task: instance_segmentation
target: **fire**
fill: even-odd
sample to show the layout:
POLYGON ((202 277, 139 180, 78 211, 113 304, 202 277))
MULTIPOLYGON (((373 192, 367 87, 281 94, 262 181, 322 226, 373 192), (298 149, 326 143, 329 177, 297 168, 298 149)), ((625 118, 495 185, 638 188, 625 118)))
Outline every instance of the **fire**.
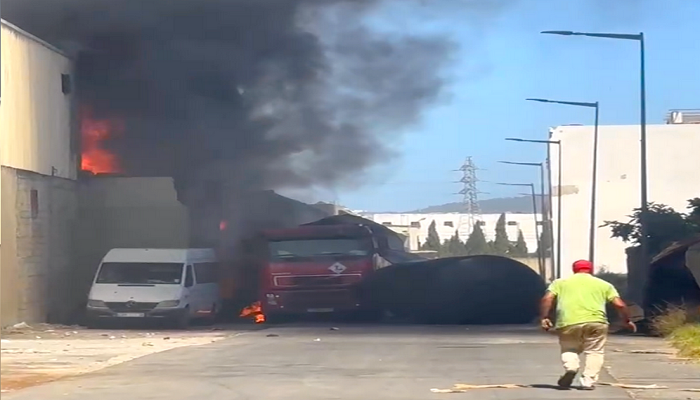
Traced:
POLYGON ((262 311, 261 302, 257 301, 259 302, 255 302, 249 306, 244 308, 241 312, 239 316, 243 318, 251 316, 254 316, 255 323, 259 324, 265 322, 265 317, 262 311))
POLYGON ((113 121, 92 119, 92 111, 88 108, 84 108, 81 113, 81 131, 82 153, 81 169, 87 171, 94 173, 109 173, 120 172, 121 168, 117 157, 104 147, 104 142, 116 136, 119 132, 118 124, 113 121))

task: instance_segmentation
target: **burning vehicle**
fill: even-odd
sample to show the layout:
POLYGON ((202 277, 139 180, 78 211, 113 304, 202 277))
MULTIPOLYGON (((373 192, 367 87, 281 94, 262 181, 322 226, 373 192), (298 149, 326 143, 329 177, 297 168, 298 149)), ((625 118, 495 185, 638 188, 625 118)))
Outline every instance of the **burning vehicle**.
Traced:
POLYGON ((244 307, 241 317, 255 315, 256 322, 272 321, 285 316, 313 313, 332 313, 345 315, 365 320, 380 319, 382 310, 366 303, 359 289, 361 283, 381 269, 398 262, 419 261, 424 259, 404 251, 402 238, 385 227, 363 218, 341 214, 293 228, 265 230, 247 241, 247 252, 236 264, 240 271, 239 277, 243 286, 250 288, 235 294, 255 299, 250 306, 244 307))

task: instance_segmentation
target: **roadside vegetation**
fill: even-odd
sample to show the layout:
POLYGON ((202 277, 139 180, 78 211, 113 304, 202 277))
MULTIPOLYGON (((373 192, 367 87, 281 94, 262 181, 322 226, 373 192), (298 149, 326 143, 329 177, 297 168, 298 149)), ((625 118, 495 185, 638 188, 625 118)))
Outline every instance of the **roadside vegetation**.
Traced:
MULTIPOLYGON (((674 299, 651 305, 658 310, 648 320, 651 333, 666 338, 672 345, 678 349, 681 356, 686 357, 700 359, 700 304, 677 304, 688 299, 681 294, 674 299)), ((688 199, 687 212, 679 212, 666 205, 649 203, 647 216, 648 230, 649 258, 654 257, 672 245, 696 237, 700 232, 700 198, 688 199)), ((641 209, 635 209, 627 222, 607 221, 603 225, 611 229, 611 237, 618 238, 631 245, 638 248, 642 235, 640 223, 641 209)), ((613 282, 616 278, 608 276, 606 280, 618 286, 613 282)))
POLYGON ((686 357, 700 359, 700 306, 674 305, 667 308, 665 312, 654 317, 651 322, 652 332, 665 338, 679 351, 679 355, 686 357))
MULTIPOLYGON (((532 253, 527 246, 522 231, 519 231, 515 241, 508 237, 507 228, 506 214, 501 214, 495 228, 494 240, 488 241, 480 224, 476 224, 468 237, 462 240, 457 229, 451 238, 442 240, 439 236, 436 227, 436 222, 432 221, 429 227, 428 236, 425 243, 421 245, 421 250, 436 251, 439 257, 446 257, 476 255, 494 255, 517 258, 537 257, 538 248, 532 253)), ((545 231, 541 233, 541 243, 546 255, 551 247, 548 240, 549 236, 545 226, 545 231)))

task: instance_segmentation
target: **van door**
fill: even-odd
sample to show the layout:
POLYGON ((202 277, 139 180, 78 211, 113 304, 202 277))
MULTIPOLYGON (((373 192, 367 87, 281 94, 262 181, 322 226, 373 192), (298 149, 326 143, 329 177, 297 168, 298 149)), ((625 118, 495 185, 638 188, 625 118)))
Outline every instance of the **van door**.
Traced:
POLYGON ((218 263, 210 261, 206 262, 193 263, 197 285, 197 290, 199 294, 200 305, 200 309, 203 315, 210 315, 211 312, 220 309, 220 291, 218 281, 218 263))
POLYGON ((201 305, 201 302, 197 293, 198 292, 193 269, 192 265, 187 265, 186 267, 184 284, 183 299, 184 302, 189 305, 190 313, 191 315, 195 315, 201 305))

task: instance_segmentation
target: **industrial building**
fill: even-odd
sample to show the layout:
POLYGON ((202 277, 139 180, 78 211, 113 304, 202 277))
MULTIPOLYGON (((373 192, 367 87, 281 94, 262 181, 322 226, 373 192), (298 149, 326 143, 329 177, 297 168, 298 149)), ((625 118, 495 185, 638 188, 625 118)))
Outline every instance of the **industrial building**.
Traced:
MULTIPOLYGON (((461 241, 466 241, 473 228, 468 223, 471 217, 467 214, 459 213, 415 213, 411 214, 389 213, 363 213, 362 216, 389 227, 394 227, 401 233, 409 237, 407 249, 412 250, 418 250, 427 239, 430 224, 435 221, 437 232, 441 240, 449 239, 458 231, 461 241)), ((516 241, 521 230, 528 248, 532 252, 536 251, 538 239, 536 233, 535 214, 506 213, 506 230, 510 241, 516 241)), ((484 214, 477 217, 485 236, 487 240, 494 240, 496 224, 501 214, 484 214)), ((538 214, 537 228, 541 234, 541 219, 538 214)))
MULTIPOLYGON (((635 209, 641 207, 640 126, 636 125, 621 126, 599 126, 598 164, 595 229, 595 262, 598 267, 617 273, 627 273, 627 258, 625 250, 631 245, 611 237, 611 229, 601 226, 607 221, 618 221, 627 222, 635 209)), ((562 188, 553 187, 553 195, 562 194, 562 220, 558 221, 556 196, 553 202, 553 221, 555 233, 560 222, 562 226, 562 276, 571 274, 569 266, 574 260, 588 258, 590 212, 592 183, 593 138, 594 126, 560 126, 550 129, 551 141, 561 141, 561 148, 555 144, 550 145, 552 164, 552 182, 558 182, 557 166, 561 156, 562 168, 562 188)), ((700 121, 692 118, 699 113, 684 111, 675 111, 670 113, 666 124, 647 125, 648 195, 649 202, 668 205, 681 212, 686 211, 688 199, 700 196, 700 159, 697 154, 700 147, 700 121)))
POLYGON ((72 236, 67 234, 75 222, 77 211, 76 187, 77 183, 78 138, 74 125, 74 99, 72 83, 73 63, 70 56, 59 49, 2 20, 1 25, 1 82, 2 94, 0 112, 1 214, 1 257, 1 325, 22 320, 41 321, 51 319, 65 311, 61 309, 62 297, 69 292, 70 281, 65 273, 71 265, 72 236))
POLYGON ((180 201, 172 177, 129 177, 80 173, 81 142, 74 90, 74 63, 71 55, 7 22, 2 20, 0 131, 1 193, 0 234, 0 327, 21 322, 78 322, 84 308, 88 288, 101 258, 110 249, 116 247, 167 247, 218 246, 222 218, 237 230, 287 227, 320 219, 338 211, 338 207, 316 207, 281 196, 271 191, 248 193, 228 193, 213 202, 189 208, 180 201))

